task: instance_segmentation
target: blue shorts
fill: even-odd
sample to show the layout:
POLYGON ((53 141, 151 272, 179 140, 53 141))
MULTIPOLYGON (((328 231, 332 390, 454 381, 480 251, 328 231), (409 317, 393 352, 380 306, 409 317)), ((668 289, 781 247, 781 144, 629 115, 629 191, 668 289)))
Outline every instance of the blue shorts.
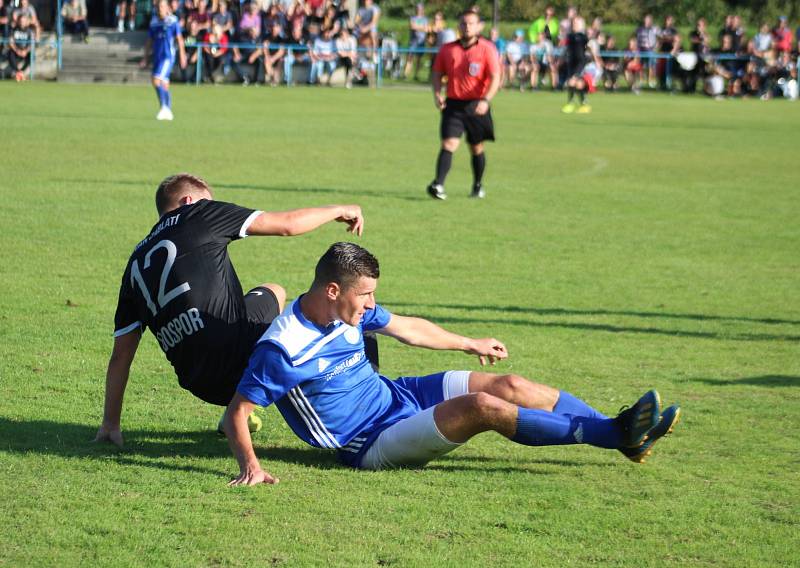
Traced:
POLYGON ((175 62, 174 58, 169 59, 159 60, 154 60, 152 76, 165 82, 169 82, 172 69, 175 62))
MULTIPOLYGON (((357 468, 361 466, 361 461, 381 435, 388 429, 424 414, 430 414, 422 420, 422 428, 427 430, 419 441, 422 456, 415 456, 414 449, 405 461, 399 457, 391 462, 393 466, 397 462, 413 462, 419 465, 430 460, 435 455, 441 452, 441 444, 434 427, 430 427, 432 420, 432 408, 443 401, 468 393, 469 371, 447 371, 419 377, 400 377, 392 382, 400 397, 405 398, 410 405, 415 405, 418 411, 375 426, 371 430, 359 433, 353 440, 339 451, 339 459, 346 465, 357 468), (423 448, 428 441, 433 447, 423 448), (431 450, 434 455, 430 455, 431 450)), ((411 437, 417 436, 418 428, 412 425, 411 437)), ((448 451, 456 446, 445 441, 444 446, 448 451)), ((393 442, 400 445, 402 451, 403 439, 393 442)), ((368 469, 380 469, 371 465, 368 469)), ((398 467, 407 463, 397 463, 398 467)), ((383 464, 383 468, 390 464, 383 464)))

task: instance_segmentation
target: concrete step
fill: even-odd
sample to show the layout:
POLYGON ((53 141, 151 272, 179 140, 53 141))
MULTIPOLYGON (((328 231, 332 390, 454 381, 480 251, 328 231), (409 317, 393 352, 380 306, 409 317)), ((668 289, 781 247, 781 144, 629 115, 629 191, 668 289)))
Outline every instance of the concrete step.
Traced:
POLYGON ((89 43, 84 43, 76 36, 64 36, 62 44, 65 49, 73 47, 88 47, 93 46, 124 47, 140 49, 144 47, 147 37, 147 32, 142 31, 126 32, 121 33, 105 29, 96 29, 92 28, 89 34, 89 43))
POLYGON ((100 69, 95 72, 87 71, 71 71, 62 69, 58 74, 57 80, 60 82, 71 83, 93 83, 100 82, 146 84, 150 82, 150 72, 146 70, 114 70, 100 69))

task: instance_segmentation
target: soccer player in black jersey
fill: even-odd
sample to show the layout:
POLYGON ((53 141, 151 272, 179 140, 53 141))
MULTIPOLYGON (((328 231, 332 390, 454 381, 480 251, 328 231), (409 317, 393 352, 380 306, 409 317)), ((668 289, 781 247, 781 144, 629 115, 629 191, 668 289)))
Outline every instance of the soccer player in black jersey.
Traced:
POLYGON ((577 15, 572 21, 572 31, 568 34, 565 48, 565 60, 567 67, 567 78, 566 83, 568 90, 568 101, 561 111, 565 113, 587 113, 591 110, 585 99, 588 86, 584 74, 584 69, 587 63, 586 51, 589 46, 589 39, 585 32, 585 20, 577 15), (579 108, 572 102, 576 91, 579 93, 580 103, 579 108))
MULTIPOLYGON (((123 397, 132 363, 144 328, 149 328, 175 370, 180 386, 208 403, 226 406, 230 401, 256 341, 283 308, 286 293, 278 284, 263 284, 244 294, 227 252, 227 246, 231 241, 251 235, 293 236, 309 232, 330 221, 344 222, 352 233, 361 235, 365 221, 358 205, 336 205, 279 212, 263 212, 213 200, 211 189, 204 180, 186 173, 168 177, 160 184, 156 193, 156 204, 160 219, 145 238, 135 247, 122 278, 115 318, 114 344, 107 370, 104 415, 96 440, 108 440, 121 447, 123 443, 120 427, 123 397)), ((371 360, 376 363, 377 349, 373 343, 371 360)))

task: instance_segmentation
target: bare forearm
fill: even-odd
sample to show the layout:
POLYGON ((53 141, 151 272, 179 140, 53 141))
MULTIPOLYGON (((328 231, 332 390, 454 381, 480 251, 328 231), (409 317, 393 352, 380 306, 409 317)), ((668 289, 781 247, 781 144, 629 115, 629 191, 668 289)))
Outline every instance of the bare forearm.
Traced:
POLYGON ((393 337, 408 345, 438 350, 451 350, 468 351, 470 339, 448 331, 430 321, 420 318, 402 316, 402 321, 396 322, 402 324, 393 337))
POLYGON ((252 410, 253 405, 241 399, 237 396, 228 409, 225 419, 225 430, 230 448, 239 465, 241 473, 260 470, 260 465, 254 451, 247 421, 248 416, 252 410))
POLYGON ((501 75, 502 74, 498 73, 492 76, 492 80, 489 88, 484 97, 486 100, 490 101, 494 98, 498 91, 501 83, 501 75))
POLYGON ((247 231, 248 235, 294 236, 309 232, 328 222, 335 220, 344 214, 343 206, 333 205, 322 207, 292 210, 281 212, 266 212, 261 214, 250 226, 247 231))

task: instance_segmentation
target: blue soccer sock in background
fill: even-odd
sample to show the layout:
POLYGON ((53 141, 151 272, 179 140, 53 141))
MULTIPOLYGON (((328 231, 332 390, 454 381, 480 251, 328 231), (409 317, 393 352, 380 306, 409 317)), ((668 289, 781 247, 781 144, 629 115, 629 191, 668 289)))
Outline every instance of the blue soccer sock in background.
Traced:
POLYGON ((615 449, 620 447, 621 435, 619 428, 613 419, 600 419, 562 414, 556 414, 541 410, 518 407, 517 431, 511 439, 518 443, 531 446, 566 445, 583 443, 604 448, 615 449))
POLYGON ((159 85, 155 87, 159 101, 160 106, 162 107, 166 106, 165 99, 165 91, 163 87, 164 86, 159 85))
POLYGON ((565 391, 560 391, 558 401, 553 409, 553 413, 558 414, 568 414, 576 416, 600 419, 605 419, 609 417, 601 413, 583 401, 565 391))
POLYGON ((166 107, 171 109, 171 93, 168 88, 164 88, 164 95, 165 105, 166 107))

